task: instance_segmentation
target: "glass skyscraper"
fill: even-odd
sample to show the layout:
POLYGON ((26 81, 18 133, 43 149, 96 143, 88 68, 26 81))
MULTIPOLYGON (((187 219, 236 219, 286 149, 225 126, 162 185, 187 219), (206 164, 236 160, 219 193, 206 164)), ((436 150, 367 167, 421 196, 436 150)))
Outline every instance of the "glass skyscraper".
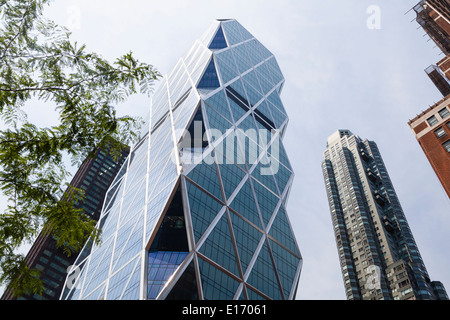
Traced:
POLYGON ((284 79, 274 55, 234 19, 216 20, 205 33, 178 62, 166 76, 152 98, 150 115, 141 139, 131 150, 130 155, 109 190, 99 223, 103 232, 101 245, 85 246, 67 279, 61 299, 150 300, 190 299, 199 300, 250 299, 295 299, 301 269, 302 259, 286 210, 286 203, 294 175, 282 142, 288 118, 280 96, 284 79))
POLYGON ((416 300, 448 299, 445 289, 442 283, 430 279, 412 234, 376 143, 368 140, 363 140, 348 130, 339 130, 328 138, 322 166, 330 208, 332 220, 346 293, 348 300, 375 299, 416 300))

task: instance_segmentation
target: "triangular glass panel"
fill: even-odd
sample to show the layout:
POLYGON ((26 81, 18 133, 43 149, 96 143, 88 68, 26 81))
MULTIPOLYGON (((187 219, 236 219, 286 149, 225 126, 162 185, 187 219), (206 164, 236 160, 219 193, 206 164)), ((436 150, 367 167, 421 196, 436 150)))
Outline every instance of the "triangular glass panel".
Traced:
POLYGON ((233 20, 223 22, 222 25, 227 36, 228 42, 232 45, 233 45, 242 41, 243 40, 237 21, 233 20))
POLYGON ((187 256, 189 250, 185 222, 185 218, 182 200, 181 187, 179 186, 176 191, 165 214, 162 222, 153 240, 148 253, 148 299, 155 299, 166 283, 187 256))
POLYGON ((265 155, 264 155, 260 162, 259 162, 253 170, 251 174, 256 179, 267 187, 273 192, 276 194, 279 194, 274 178, 273 174, 270 167, 271 164, 269 158, 265 155))
POLYGON ((230 198, 232 194, 236 189, 239 184, 245 177, 246 173, 239 168, 239 167, 232 163, 224 163, 219 165, 219 169, 226 198, 230 198))
POLYGON ((91 259, 99 259, 101 262, 94 264, 89 264, 85 270, 86 276, 84 288, 85 288, 83 293, 89 293, 108 277, 108 272, 110 264, 108 261, 110 261, 112 254, 114 239, 112 236, 109 241, 105 243, 97 250, 91 253, 91 259))
POLYGON ((281 195, 282 195, 288 183, 290 178, 293 174, 290 170, 288 170, 285 166, 278 162, 275 158, 271 157, 272 166, 272 170, 279 189, 281 195))
POLYGON ((239 46, 232 48, 234 56, 236 57, 236 62, 239 70, 241 74, 243 73, 252 67, 252 65, 246 49, 244 45, 239 45, 239 46))
POLYGON ((263 55, 262 54, 261 49, 258 45, 258 41, 256 39, 252 39, 252 40, 245 43, 246 46, 252 61, 253 65, 256 65, 260 63, 265 59, 263 55))
POLYGON ((137 284, 139 283, 140 279, 140 265, 138 264, 135 269, 134 273, 129 282, 128 286, 125 290, 122 297, 121 296, 121 300, 139 300, 139 294, 140 288, 137 284))
POLYGON ((201 164, 196 165, 194 169, 188 173, 187 177, 193 181, 201 187, 206 190, 217 198, 221 201, 223 201, 223 199, 220 182, 219 183, 219 178, 215 163, 210 164, 203 162, 199 163, 201 164))
MULTIPOLYGON (((226 89, 235 97, 238 98, 239 102, 243 104, 248 108, 250 107, 244 87, 241 80, 237 78, 237 80, 228 85, 226 89)), ((227 94, 229 98, 231 97, 227 94)))
POLYGON ((267 64, 269 71, 271 74, 275 84, 277 84, 283 81, 283 76, 275 57, 273 57, 271 58, 265 62, 267 64))
POLYGON ((259 138, 260 136, 259 144, 263 146, 267 146, 272 139, 273 135, 274 135, 275 129, 274 130, 275 125, 267 118, 263 118, 259 115, 258 110, 253 110, 255 118, 256 124, 258 126, 259 132, 259 138))
POLYGON ((265 95, 267 95, 274 87, 270 79, 268 79, 268 76, 263 74, 263 73, 268 69, 264 68, 264 64, 262 64, 255 70, 257 77, 261 86, 262 92, 265 95))
POLYGON ((215 153, 218 165, 227 164, 234 164, 238 166, 243 170, 246 171, 245 160, 245 153, 240 143, 241 138, 238 136, 238 132, 235 130, 229 130, 224 138, 216 145, 215 149, 215 153))
POLYGON ((211 139, 214 134, 214 141, 218 138, 225 134, 227 131, 233 127, 232 123, 230 122, 224 117, 214 110, 208 105, 206 103, 205 107, 205 111, 207 115, 209 126, 209 133, 211 137, 210 136, 211 139))
POLYGON ((255 70, 251 70, 251 71, 242 76, 242 80, 243 78, 244 82, 248 82, 253 88, 261 94, 263 92, 260 85, 259 81, 257 78, 257 74, 255 70))
POLYGON ((258 129, 255 122, 253 115, 251 113, 245 117, 238 125, 237 127, 243 131, 243 132, 249 136, 256 142, 258 141, 258 129))
POLYGON ((246 29, 237 21, 235 21, 236 29, 238 29, 239 30, 243 40, 247 40, 253 38, 253 35, 246 29))
POLYGON ((188 254, 187 252, 157 251, 150 251, 148 254, 148 286, 147 299, 152 300, 156 299, 161 290, 162 290, 167 282, 187 256, 188 254))
POLYGON ((261 93, 260 93, 252 86, 246 81, 244 81, 245 88, 249 99, 250 104, 252 107, 256 105, 263 97, 261 93))
POLYGON ((185 133, 180 144, 180 150, 181 152, 185 151, 196 152, 202 153, 204 149, 208 146, 208 141, 203 139, 206 131, 204 119, 200 105, 199 104, 198 108, 185 133))
POLYGON ((244 104, 232 94, 227 90, 228 101, 229 101, 234 120, 234 122, 238 122, 242 117, 244 115, 250 110, 249 107, 244 104))
POLYGON ((160 217, 175 187, 175 181, 173 185, 169 184, 168 186, 161 190, 156 193, 152 199, 151 197, 147 204, 146 231, 146 240, 145 238, 146 243, 149 241, 150 237, 153 232, 160 217))
POLYGON ((239 75, 239 71, 238 71, 234 56, 232 50, 225 50, 221 52, 215 54, 215 57, 222 62, 229 68, 230 68, 233 73, 239 75))
POLYGON ((209 49, 222 49, 227 47, 227 45, 225 37, 221 26, 219 26, 219 27, 210 45, 209 44, 209 49))
POLYGON ((238 77, 239 75, 240 74, 235 61, 232 50, 225 50, 215 55, 216 61, 223 83, 225 84, 238 77))
POLYGON ((129 259, 135 256, 143 247, 136 244, 142 243, 143 219, 142 212, 137 215, 137 219, 132 219, 123 226, 118 232, 116 243, 115 251, 113 256, 112 265, 112 272, 114 272, 125 265, 129 259))
POLYGON ((122 294, 129 279, 133 276, 133 272, 136 268, 140 261, 140 258, 134 258, 134 259, 125 264, 125 265, 121 270, 116 273, 109 279, 108 288, 106 299, 111 300, 119 300, 121 295, 122 294))
POLYGON ((285 121, 287 117, 285 114, 284 114, 276 107, 271 103, 268 103, 268 105, 271 111, 271 113, 273 117, 276 128, 280 128, 281 126, 285 121))
POLYGON ((199 250, 199 252, 229 271, 238 276, 240 275, 235 254, 233 242, 231 236, 231 232, 229 226, 227 214, 224 214, 218 222, 205 241, 199 250))
POLYGON ((240 124, 236 131, 237 138, 239 139, 239 142, 242 147, 243 153, 245 157, 245 161, 249 168, 253 167, 258 161, 258 159, 264 151, 262 147, 258 143, 258 139, 259 137, 257 129, 249 127, 252 123, 252 120, 254 124, 254 120, 252 114, 250 119, 244 119, 240 124))
POLYGON ((163 220, 153 240, 150 248, 150 252, 161 251, 184 252, 188 252, 189 250, 185 223, 185 219, 181 192, 181 188, 179 185, 172 199, 166 212, 165 212, 163 220))
POLYGON ((261 228, 261 221, 256 205, 252 190, 249 181, 246 181, 235 197, 229 207, 234 210, 242 216, 247 219, 259 228, 261 228))
POLYGON ((192 261, 183 273, 166 298, 166 300, 199 300, 198 292, 197 283, 195 272, 194 262, 192 261))
POLYGON ((265 100, 263 101, 262 101, 254 111, 258 116, 270 125, 271 125, 272 128, 275 128, 275 124, 274 124, 272 115, 268 106, 267 102, 265 100))
POLYGON ((247 283, 251 285, 274 300, 281 300, 283 299, 272 261, 266 241, 264 244, 255 263, 247 280, 247 283))
POLYGON ((202 89, 215 89, 221 86, 220 85, 220 84, 215 65, 214 60, 215 59, 211 58, 210 62, 203 75, 197 87, 197 88, 202 89))
POLYGON ((201 283, 203 291, 204 300, 232 300, 239 286, 239 282, 230 276, 215 267, 209 263, 200 258, 199 257, 198 262, 201 278, 201 283))
POLYGON ((231 115, 230 111, 225 94, 226 93, 222 90, 216 93, 216 94, 209 98, 205 101, 206 103, 220 114, 227 119, 231 120, 231 115))
POLYGON ((270 243, 273 255, 275 265, 276 265, 278 273, 283 290, 286 299, 289 298, 294 282, 295 277, 300 260, 300 258, 295 256, 272 240, 270 240, 270 243))
POLYGON ((230 216, 234 235, 243 273, 245 273, 250 262, 263 235, 260 231, 255 228, 240 217, 232 212, 231 211, 230 216))
POLYGON ((213 198, 195 186, 191 183, 187 181, 186 183, 189 201, 190 210, 193 229, 194 234, 196 242, 198 241, 210 225, 222 208, 222 205, 213 198))
POLYGON ((268 152, 270 155, 270 157, 274 157, 276 159, 291 171, 293 171, 284 146, 279 140, 278 144, 273 144, 268 148, 268 152))
POLYGON ((260 183, 253 178, 252 181, 256 196, 263 220, 266 226, 267 226, 271 218, 280 199, 271 192, 260 183))
POLYGON ((269 232, 269 236, 270 236, 296 254, 301 255, 297 247, 295 239, 283 206, 280 207, 272 225, 269 232))

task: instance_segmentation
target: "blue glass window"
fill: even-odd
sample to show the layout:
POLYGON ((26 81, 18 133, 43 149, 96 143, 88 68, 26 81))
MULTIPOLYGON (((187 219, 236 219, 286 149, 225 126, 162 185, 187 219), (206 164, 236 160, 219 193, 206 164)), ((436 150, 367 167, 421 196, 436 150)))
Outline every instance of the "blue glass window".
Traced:
POLYGON ((275 183, 274 177, 270 168, 271 164, 266 156, 264 156, 252 172, 251 175, 267 187, 272 191, 278 195, 279 193, 275 183), (265 161, 265 164, 263 164, 263 161, 265 161), (272 174, 267 174, 270 172, 272 174))
POLYGON ((236 60, 238 68, 241 74, 248 70, 248 69, 252 68, 252 65, 246 49, 244 45, 239 45, 239 46, 232 48, 234 56, 236 57, 236 60))
POLYGON ((243 179, 245 176, 245 172, 240 169, 235 165, 231 163, 229 164, 224 163, 219 166, 219 168, 226 197, 229 198, 243 179))
POLYGON ((258 290, 262 292, 273 299, 278 300, 282 300, 282 296, 276 275, 273 263, 268 250, 267 243, 264 244, 249 276, 247 282, 258 290))
POLYGON ((278 211, 277 215, 271 227, 269 234, 273 238, 293 252, 298 255, 301 255, 297 247, 296 242, 289 223, 283 206, 281 206, 278 211))
POLYGON ((274 176, 278 186, 280 193, 283 194, 283 192, 290 178, 293 173, 286 168, 285 166, 280 163, 277 163, 277 159, 276 161, 273 157, 271 159, 274 163, 278 170, 274 171, 274 176))
POLYGON ((272 115, 270 111, 266 101, 262 101, 262 102, 254 111, 257 115, 263 119, 263 120, 268 124, 273 128, 266 128, 269 130, 276 127, 273 121, 272 120, 272 115))
POLYGON ((244 81, 245 89, 246 89, 250 104, 252 105, 250 106, 255 106, 263 97, 261 93, 260 93, 252 86, 246 81, 244 81))
POLYGON ((222 49, 227 47, 227 45, 224 34, 221 26, 219 28, 216 34, 209 47, 209 49, 222 49))
POLYGON ((159 251, 155 252, 149 252, 148 257, 148 299, 155 299, 167 281, 172 275, 188 254, 187 252, 170 252, 159 251))
POLYGON ((245 221, 237 215, 231 212, 230 217, 237 247, 242 268, 243 273, 245 273, 250 262, 263 235, 261 232, 245 221))
POLYGON ((243 104, 243 103, 227 90, 227 96, 229 97, 228 101, 229 101, 232 112, 234 119, 236 123, 242 116, 248 112, 249 108, 243 104))
POLYGON ((239 272, 236 258, 230 232, 227 214, 224 214, 217 224, 208 236, 206 240, 199 250, 199 252, 239 277, 239 272))
POLYGON ((218 77, 214 61, 212 58, 202 77, 198 85, 198 88, 203 89, 214 89, 220 87, 220 83, 218 77))
POLYGON ((300 259, 289 252, 273 241, 270 241, 270 243, 275 263, 283 290, 285 298, 289 298, 289 295, 292 289, 293 283, 300 259))
POLYGON ((261 222, 260 217, 258 213, 253 192, 250 186, 249 181, 246 181, 239 192, 237 194, 230 206, 233 209, 258 227, 261 227, 261 222))
POLYGON ((264 223, 267 225, 269 221, 273 214, 278 202, 279 202, 279 198, 277 197, 260 183, 253 179, 252 181, 258 203, 264 223))
MULTIPOLYGON (((209 132, 212 134, 215 134, 214 140, 218 139, 221 136, 226 133, 229 129, 233 127, 232 123, 228 121, 222 116, 217 112, 207 105, 205 107, 205 111, 208 117, 209 129, 213 130, 217 130, 209 132)), ((209 137, 212 138, 214 137, 209 137)), ((213 142, 215 141, 210 141, 213 142)))
POLYGON ((225 22, 222 24, 228 40, 231 46, 235 44, 243 41, 243 40, 238 23, 234 20, 230 20, 230 21, 225 22))
POLYGON ((188 178, 192 179, 196 183, 222 201, 223 199, 220 183, 215 164, 208 164, 203 162, 197 165, 188 175, 188 178))
POLYGON ((221 271, 202 259, 198 259, 198 262, 201 275, 201 281, 205 300, 232 300, 240 283, 234 279, 221 271))
POLYGON ((213 96, 206 100, 205 102, 223 116, 227 119, 231 119, 230 109, 229 109, 224 91, 222 90, 221 90, 213 96))
POLYGON ((188 193, 193 229, 196 241, 198 241, 204 233, 221 209, 222 205, 204 192, 202 191, 191 183, 187 182, 186 184, 188 193))

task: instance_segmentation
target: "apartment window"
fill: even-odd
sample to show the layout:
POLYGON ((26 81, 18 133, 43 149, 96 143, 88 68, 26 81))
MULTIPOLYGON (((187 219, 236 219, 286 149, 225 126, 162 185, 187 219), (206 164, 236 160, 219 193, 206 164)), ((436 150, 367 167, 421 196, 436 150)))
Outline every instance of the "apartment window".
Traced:
POLYGON ((448 141, 443 144, 443 145, 446 150, 446 151, 450 153, 450 140, 448 140, 448 141))
POLYGON ((432 126, 438 123, 438 121, 436 117, 434 116, 433 116, 429 118, 428 117, 427 122, 428 122, 430 126, 432 126))
POLYGON ((447 108, 445 108, 441 110, 440 109, 439 114, 442 118, 443 119, 448 118, 446 117, 450 116, 450 113, 447 108))
POLYGON ((446 134, 446 132, 444 128, 442 127, 440 127, 440 128, 434 131, 436 136, 439 138, 441 138, 445 136, 446 134))

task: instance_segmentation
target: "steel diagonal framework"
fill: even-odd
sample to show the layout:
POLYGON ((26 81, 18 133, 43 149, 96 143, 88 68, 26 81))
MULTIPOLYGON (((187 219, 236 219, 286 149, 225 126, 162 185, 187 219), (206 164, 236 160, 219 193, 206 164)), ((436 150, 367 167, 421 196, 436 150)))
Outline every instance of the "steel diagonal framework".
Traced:
POLYGON ((153 96, 149 120, 140 141, 132 149, 130 155, 109 191, 105 201, 99 225, 103 231, 102 245, 86 246, 66 280, 62 299, 199 299, 203 300, 238 299, 294 299, 300 275, 302 258, 286 212, 286 203, 294 175, 282 142, 288 118, 279 96, 284 80, 275 58, 266 48, 235 20, 216 20, 165 78, 153 96))

